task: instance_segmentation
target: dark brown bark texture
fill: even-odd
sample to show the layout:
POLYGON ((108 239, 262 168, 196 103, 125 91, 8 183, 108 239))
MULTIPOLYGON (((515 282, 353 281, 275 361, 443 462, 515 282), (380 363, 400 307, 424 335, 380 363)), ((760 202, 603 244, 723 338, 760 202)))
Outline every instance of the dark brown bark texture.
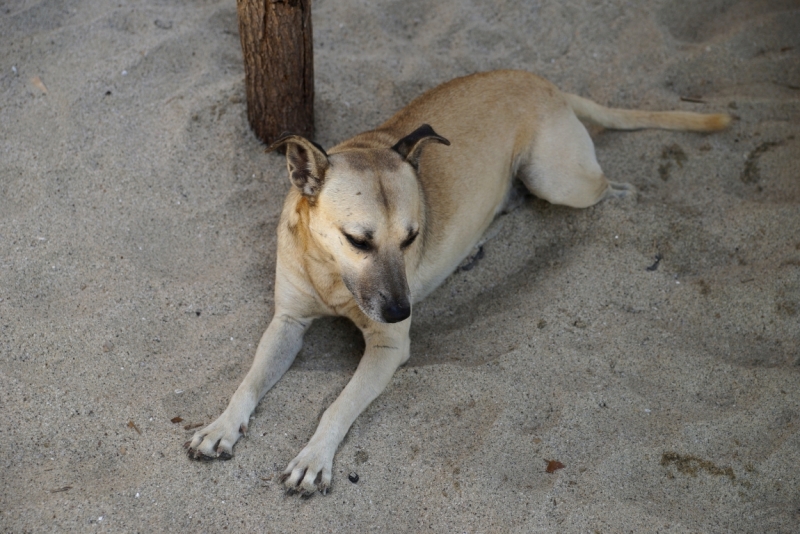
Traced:
POLYGON ((314 132, 313 115, 313 57, 311 11, 311 0, 237 0, 238 21, 244 60, 248 120, 256 136, 262 141, 268 144, 287 132, 311 138, 314 132))

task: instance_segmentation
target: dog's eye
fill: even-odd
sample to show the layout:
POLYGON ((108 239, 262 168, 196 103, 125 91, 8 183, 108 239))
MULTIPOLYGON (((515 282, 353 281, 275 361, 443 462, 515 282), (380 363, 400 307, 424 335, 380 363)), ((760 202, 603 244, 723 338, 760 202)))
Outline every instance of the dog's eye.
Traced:
POLYGON ((368 241, 361 239, 357 238, 346 233, 344 233, 345 237, 352 246, 359 250, 368 251, 372 250, 372 246, 368 241))
POLYGON ((418 235, 418 231, 408 237, 402 244, 401 242, 401 248, 403 249, 407 248, 414 242, 418 235))

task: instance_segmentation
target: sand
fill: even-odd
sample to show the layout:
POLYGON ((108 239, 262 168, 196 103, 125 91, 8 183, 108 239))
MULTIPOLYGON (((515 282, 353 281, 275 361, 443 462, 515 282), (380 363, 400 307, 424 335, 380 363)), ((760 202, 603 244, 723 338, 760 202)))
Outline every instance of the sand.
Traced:
POLYGON ((260 404, 231 462, 190 462, 182 448, 195 426, 219 415, 251 363, 255 345, 272 314, 277 219, 289 183, 281 156, 267 155, 247 127, 241 55, 234 1, 11 1, 0 8, 0 531, 242 532, 796 532, 800 521, 800 5, 797 1, 661 0, 512 1, 320 0, 314 4, 317 140, 326 147, 376 125, 420 92, 456 76, 500 67, 537 71, 564 89, 616 107, 734 113, 737 119, 728 131, 711 135, 659 131, 593 132, 599 160, 609 178, 637 186, 638 202, 606 202, 584 211, 555 207, 534 198, 496 221, 473 268, 455 273, 415 311, 411 358, 380 397, 357 419, 335 457, 333 491, 306 500, 284 494, 277 475, 311 437, 319 416, 351 377, 364 345, 357 330, 343 319, 319 320, 292 368, 260 404), (566 466, 552 474, 544 470, 552 459, 566 466))

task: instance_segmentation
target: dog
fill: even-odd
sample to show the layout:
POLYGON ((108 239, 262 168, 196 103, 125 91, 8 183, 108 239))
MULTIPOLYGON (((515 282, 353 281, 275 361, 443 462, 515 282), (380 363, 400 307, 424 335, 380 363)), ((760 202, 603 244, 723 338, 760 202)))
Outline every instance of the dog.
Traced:
POLYGON ((424 93, 376 129, 357 135, 327 151, 301 136, 287 135, 274 142, 267 151, 284 147, 291 186, 279 221, 274 316, 259 343, 252 366, 219 419, 196 433, 186 445, 191 459, 231 459, 233 446, 248 429, 248 420, 260 400, 288 369, 301 348, 304 333, 315 318, 327 315, 348 316, 363 333, 366 349, 351 380, 323 415, 312 438, 282 473, 287 490, 303 495, 329 492, 335 451, 357 417, 386 387, 397 368, 409 359, 409 331, 413 305, 433 291, 468 255, 511 196, 513 178, 519 178, 531 193, 552 203, 579 208, 589 207, 604 199, 632 197, 636 191, 631 185, 608 181, 597 162, 591 137, 579 119, 614 129, 657 128, 709 132, 724 129, 732 121, 729 115, 611 109, 558 89, 554 84, 528 72, 503 70, 460 77, 424 93))

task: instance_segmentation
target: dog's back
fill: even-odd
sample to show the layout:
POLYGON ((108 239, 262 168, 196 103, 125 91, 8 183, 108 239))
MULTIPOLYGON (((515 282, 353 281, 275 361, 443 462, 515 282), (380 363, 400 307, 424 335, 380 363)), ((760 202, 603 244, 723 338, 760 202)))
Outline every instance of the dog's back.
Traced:
POLYGON ((383 143, 394 142, 423 123, 430 124, 436 132, 450 141, 450 146, 432 145, 426 148, 420 160, 419 175, 427 203, 429 244, 412 285, 415 300, 421 299, 440 283, 464 258, 504 205, 513 177, 518 176, 534 194, 553 203, 583 208, 610 196, 625 197, 634 193, 631 185, 608 182, 596 160, 592 141, 578 118, 616 129, 658 128, 701 131, 725 129, 731 118, 724 114, 708 115, 684 112, 658 112, 612 109, 578 96, 562 92, 549 81, 525 71, 501 70, 461 77, 440 85, 417 98, 375 130, 360 134, 339 147, 384 139, 383 143))

